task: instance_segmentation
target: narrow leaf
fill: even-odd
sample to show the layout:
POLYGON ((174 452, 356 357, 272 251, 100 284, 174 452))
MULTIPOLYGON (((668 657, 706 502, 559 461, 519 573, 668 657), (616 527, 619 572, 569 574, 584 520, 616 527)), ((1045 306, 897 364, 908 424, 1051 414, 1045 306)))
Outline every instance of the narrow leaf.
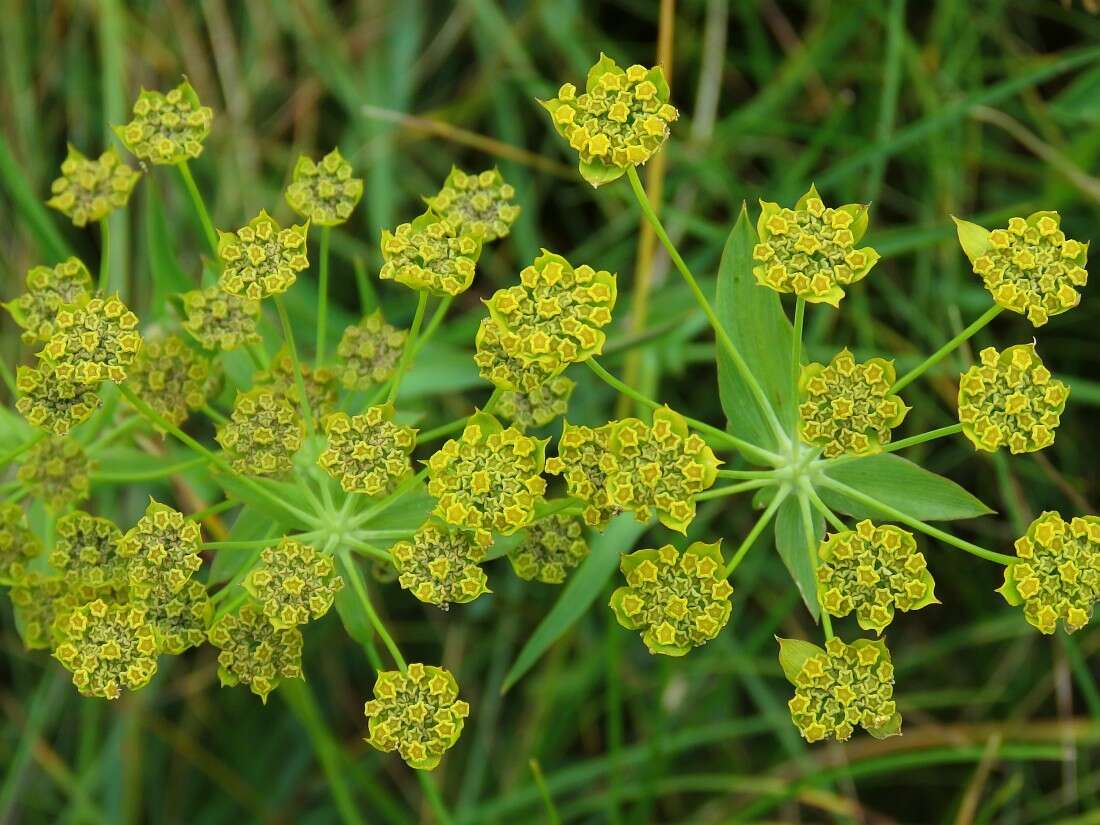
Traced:
MULTIPOLYGON (((213 474, 214 480, 234 499, 254 508, 268 517, 276 526, 287 527, 295 527, 303 530, 310 529, 310 525, 305 524, 289 510, 277 505, 270 498, 257 494, 252 487, 243 483, 236 477, 219 472, 213 474)), ((285 501, 301 508, 305 503, 301 501, 301 493, 292 485, 265 479, 256 482, 276 494, 279 500, 285 501)))
POLYGON ((776 548, 796 585, 807 608, 816 621, 819 617, 816 576, 809 553, 809 541, 818 542, 824 534, 824 519, 814 510, 812 517, 814 533, 812 537, 806 536, 803 524, 802 515, 798 496, 792 495, 785 499, 776 512, 775 527, 776 548))
MULTIPOLYGON (((261 539, 270 536, 275 528, 269 518, 257 509, 246 507, 239 514, 229 532, 226 540, 237 541, 249 541, 261 539)), ((224 549, 215 551, 208 579, 208 584, 226 582, 232 579, 250 559, 253 554, 246 550, 224 549)))

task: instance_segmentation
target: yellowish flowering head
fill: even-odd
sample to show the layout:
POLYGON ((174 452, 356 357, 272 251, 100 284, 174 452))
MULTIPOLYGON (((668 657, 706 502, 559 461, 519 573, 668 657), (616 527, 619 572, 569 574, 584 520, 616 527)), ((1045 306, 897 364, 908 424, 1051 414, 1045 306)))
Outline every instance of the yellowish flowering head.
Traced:
POLYGON ((1007 444, 1013 454, 1038 451, 1052 444, 1070 391, 1067 385, 1052 377, 1037 354, 1034 344, 1012 346, 1000 352, 991 347, 981 350, 980 363, 971 367, 960 377, 958 402, 959 418, 964 433, 977 450, 992 452, 1007 444))
POLYGON ((437 499, 435 514, 449 524, 473 531, 477 542, 487 547, 491 543, 493 531, 508 536, 532 521, 535 505, 545 492, 545 482, 542 476, 546 441, 526 436, 514 427, 504 428, 496 418, 486 413, 478 412, 469 418, 461 437, 446 442, 427 462, 429 474, 428 492, 437 499))
POLYGON ((526 393, 535 393, 554 376, 549 368, 539 361, 528 362, 518 354, 520 350, 520 336, 500 328, 491 317, 481 321, 475 340, 476 350, 474 360, 482 377, 499 388, 509 392, 526 393))
POLYGON ((318 458, 318 464, 331 476, 338 481, 345 492, 377 496, 389 494, 411 474, 410 455, 416 444, 416 430, 393 422, 393 405, 381 405, 368 408, 363 414, 350 416, 342 412, 334 413, 323 419, 322 426, 328 440, 326 448, 318 458))
POLYGON ((291 469, 293 456, 301 446, 304 438, 304 427, 297 410, 287 399, 269 387, 255 387, 246 392, 238 393, 229 421, 218 430, 216 437, 237 472, 263 476, 270 476, 285 473, 291 469))
MULTIPOLYGON (((300 361, 298 367, 311 412, 316 419, 322 417, 335 407, 339 392, 336 377, 333 371, 325 367, 311 367, 306 363, 300 361)), ((288 350, 284 347, 271 361, 267 369, 256 373, 253 380, 256 385, 265 386, 290 403, 296 410, 300 408, 300 394, 292 356, 288 350)))
POLYGON ((90 475, 95 465, 75 439, 49 436, 38 443, 27 452, 16 476, 29 490, 31 495, 42 500, 48 508, 56 512, 88 498, 90 491, 90 475))
POLYGON ((468 703, 458 698, 458 685, 452 674, 444 668, 411 663, 406 672, 384 671, 379 673, 374 687, 373 698, 364 704, 369 734, 365 741, 380 751, 387 752, 396 751, 410 767, 420 770, 430 770, 436 767, 444 754, 459 738, 470 709, 468 703))
POLYGON ((62 665, 72 672, 74 684, 82 695, 110 699, 120 698, 122 689, 136 690, 148 684, 157 670, 157 647, 154 634, 142 609, 132 604, 108 604, 100 598, 77 608, 59 621, 59 632, 63 640, 55 649, 54 655, 62 665))
POLYGON ((576 385, 572 380, 564 376, 560 375, 549 379, 537 388, 529 392, 508 391, 501 394, 497 409, 501 417, 511 422, 521 430, 544 427, 567 412, 570 397, 576 385))
POLYGON ((824 609, 832 616, 843 617, 855 610, 860 627, 880 634, 894 618, 895 610, 912 611, 938 602, 934 594, 934 581, 912 534, 892 525, 877 526, 867 519, 858 523, 855 529, 827 535, 818 549, 819 564, 817 574, 824 609))
POLYGON ((260 563, 250 571, 244 581, 244 587, 259 603, 264 614, 276 629, 301 625, 325 615, 332 606, 336 595, 343 587, 343 580, 336 573, 333 557, 329 554, 321 554, 314 547, 284 536, 276 546, 266 548, 261 552, 260 563))
POLYGON ((14 582, 9 593, 13 605, 16 628, 27 650, 42 650, 53 649, 58 640, 55 628, 60 617, 67 615, 73 606, 69 602, 69 588, 60 576, 43 574, 30 569, 14 582))
POLYGON ((896 378, 893 362, 875 357, 860 364, 846 348, 833 357, 829 364, 811 363, 802 368, 800 380, 799 435, 805 443, 821 448, 828 459, 842 455, 863 455, 877 452, 891 440, 892 429, 900 425, 909 409, 898 396, 889 392, 896 378))
POLYGON ((353 176, 352 166, 342 157, 338 149, 334 149, 317 163, 304 154, 298 158, 293 171, 293 178, 284 193, 287 202, 295 212, 317 226, 335 226, 346 222, 362 196, 363 190, 363 180, 353 176))
POLYGON ((77 257, 71 257, 51 267, 37 266, 28 271, 25 279, 26 291, 10 302, 3 304, 17 324, 24 330, 21 337, 24 343, 31 345, 48 341, 54 334, 56 316, 62 308, 79 303, 82 298, 91 296, 93 289, 91 276, 85 265, 77 257))
POLYGON ((792 719, 805 740, 815 742, 831 737, 839 741, 848 740, 856 726, 862 726, 873 736, 880 739, 900 733, 901 717, 893 700, 894 669, 885 642, 862 639, 847 644, 838 638, 828 639, 824 649, 805 641, 779 638, 781 666, 786 677, 795 687, 795 694, 788 704, 792 719))
POLYGON ((455 296, 466 291, 472 283, 482 246, 477 238, 428 210, 410 222, 399 225, 393 233, 384 229, 381 239, 381 250, 385 261, 378 276, 385 280, 394 280, 416 291, 426 291, 439 296, 455 296))
POLYGON ((143 161, 156 165, 173 164, 199 157, 212 124, 213 114, 211 108, 201 105, 197 94, 188 81, 184 80, 175 88, 166 93, 142 89, 132 109, 133 119, 127 124, 114 127, 116 133, 130 152, 143 161))
POLYGON ((128 561, 119 551, 119 545, 122 535, 118 527, 108 519, 94 516, 82 511, 74 511, 58 519, 56 526, 57 537, 54 548, 49 556, 50 565, 59 572, 71 587, 84 586, 96 589, 120 585, 125 587, 129 582, 128 561))
POLYGON ((55 332, 38 356, 51 363, 55 373, 61 380, 93 385, 107 379, 118 384, 125 380, 128 368, 133 362, 142 346, 142 340, 138 328, 138 319, 117 296, 106 297, 94 297, 60 310, 55 318, 55 332))
POLYGON ((681 656, 713 639, 727 622, 730 617, 732 588, 724 575, 724 562, 719 543, 693 542, 682 554, 669 544, 657 549, 643 549, 623 556, 619 564, 628 584, 615 590, 610 603, 619 623, 628 629, 641 631, 643 641, 651 653, 681 656))
POLYGON ((27 571, 27 565, 42 552, 42 544, 29 528, 24 511, 16 502, 0 502, 0 578, 13 582, 22 579, 27 571))
POLYGON ((95 160, 88 158, 70 144, 66 158, 61 167, 61 174, 51 185, 52 196, 46 201, 47 205, 63 213, 78 227, 101 220, 114 210, 126 206, 131 193, 142 174, 123 163, 115 149, 111 148, 104 152, 95 160))
POLYGON ((846 293, 842 287, 858 282, 866 276, 880 257, 871 247, 857 248, 856 244, 866 232, 868 221, 867 206, 859 204, 848 204, 835 208, 826 206, 812 185, 810 190, 797 201, 794 209, 782 208, 776 203, 761 201, 761 213, 758 223, 759 243, 753 248, 754 274, 758 283, 781 293, 793 293, 811 303, 828 303, 836 308, 846 293))
POLYGON ((669 103, 670 91, 661 66, 649 68, 635 64, 624 70, 612 59, 601 53, 599 61, 589 70, 585 90, 581 94, 571 82, 561 86, 555 98, 539 102, 550 113, 554 127, 579 154, 581 175, 595 188, 621 177, 629 167, 645 164, 663 145, 669 134, 669 127, 678 117, 678 111, 669 103))
POLYGON ((1091 618, 1093 607, 1100 598, 1100 516, 1074 517, 1067 523, 1058 512, 1046 511, 1030 524, 1025 535, 1016 541, 1015 547, 1018 560, 1005 568, 1004 585, 998 590, 1011 605, 1023 605, 1025 619, 1044 634, 1053 634, 1060 620, 1067 632, 1072 633, 1087 625, 1091 618))
POLYGON ((43 361, 38 368, 23 366, 17 367, 16 388, 19 396, 16 401, 16 409, 32 425, 49 431, 57 436, 66 436, 73 427, 87 420, 102 405, 98 392, 98 385, 81 383, 62 379, 57 375, 55 366, 43 361))
POLYGON ((202 408, 214 386, 210 361, 195 350, 187 346, 182 338, 173 334, 161 339, 146 342, 128 371, 127 382, 131 389, 168 422, 177 426, 185 421, 190 412, 202 408))
POLYGON ((296 626, 275 628, 257 604, 246 601, 236 613, 228 613, 215 622, 208 632, 209 641, 218 649, 219 678, 223 686, 233 686, 243 683, 266 704, 268 695, 285 679, 301 678, 302 635, 296 626))
POLYGON ((469 174, 453 166, 442 188, 436 195, 423 198, 431 210, 453 226, 461 234, 472 236, 482 243, 488 243, 507 236, 511 226, 520 214, 521 208, 513 202, 516 194, 514 188, 505 182, 496 167, 477 174, 469 174))
POLYGON ((306 239, 309 223, 282 228, 264 209, 246 225, 233 232, 218 231, 217 254, 223 266, 218 286, 230 294, 257 300, 283 293, 295 283, 297 274, 308 267, 306 239))
POLYGON ((179 593, 202 564, 200 553, 201 532, 198 524, 185 518, 183 514, 166 505, 151 499, 144 514, 118 543, 118 554, 128 560, 129 583, 132 593, 140 599, 159 587, 171 593, 179 593))
POLYGON ((181 326, 206 349, 216 351, 230 351, 248 344, 259 344, 262 340, 257 328, 260 312, 260 300, 234 295, 214 286, 206 289, 187 292, 182 295, 185 317, 181 326))
POLYGON ((1088 244, 1067 238, 1060 228, 1060 214, 1052 211, 1040 211, 1025 217, 1011 218, 1006 227, 989 231, 978 225, 955 219, 961 246, 971 261, 974 272, 982 278, 985 286, 998 305, 1025 316, 1036 327, 1044 325, 1050 317, 1074 308, 1080 301, 1080 290, 1086 285, 1088 244))
POLYGON ((153 631, 159 653, 178 656, 189 649, 201 646, 206 641, 207 633, 213 614, 213 609, 205 584, 192 578, 181 590, 175 592, 161 583, 134 600, 134 604, 145 612, 146 619, 153 631))
POLYGON ((608 474, 615 471, 616 462, 610 451, 610 443, 613 426, 609 424, 596 428, 564 423, 562 435, 558 443, 558 455, 546 460, 546 472, 564 477, 569 494, 585 503, 585 508, 582 514, 586 524, 602 530, 613 517, 622 511, 622 507, 613 503, 608 492, 608 474))
POLYGON ((585 539, 583 521, 574 515, 553 514, 536 522, 529 527, 522 542, 507 555, 516 575, 525 580, 556 584, 564 582, 568 570, 575 567, 588 556, 590 549, 585 539))
POLYGON ((390 549, 400 586, 413 594, 418 600, 447 609, 451 603, 461 604, 469 603, 488 591, 486 573, 478 566, 485 556, 486 548, 477 543, 469 533, 443 525, 427 522, 418 529, 411 539, 399 542, 390 549))
POLYGON ((380 309, 363 317, 358 324, 348 326, 343 333, 337 349, 338 362, 336 368, 339 379, 346 389, 366 389, 385 381, 393 375, 402 354, 408 333, 386 323, 380 309))

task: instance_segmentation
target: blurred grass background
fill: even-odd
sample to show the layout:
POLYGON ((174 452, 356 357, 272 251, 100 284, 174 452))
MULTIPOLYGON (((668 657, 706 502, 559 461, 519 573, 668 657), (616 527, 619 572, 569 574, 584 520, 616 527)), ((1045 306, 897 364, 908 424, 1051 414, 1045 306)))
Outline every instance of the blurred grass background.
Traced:
MULTIPOLYGON (((891 352, 903 371, 979 315, 989 300, 957 249, 949 213, 990 224, 1042 208, 1060 210, 1070 237, 1095 238, 1100 210, 1100 18, 1094 4, 1036 0, 806 0, 541 0, 153 1, 3 0, 0 30, 0 299, 18 294, 25 269, 73 250, 95 265, 98 233, 75 231, 33 204, 44 199, 68 141, 90 154, 114 142, 107 124, 123 122, 139 86, 167 88, 184 73, 216 113, 215 128, 194 171, 220 227, 238 226, 262 207, 289 219, 281 193, 296 155, 339 147, 366 180, 364 203, 333 239, 334 334, 358 315, 361 297, 380 301, 392 322, 407 322, 415 303, 405 289, 376 281, 378 232, 415 215, 455 162, 471 171, 497 163, 525 208, 509 240, 488 250, 476 284, 410 376, 404 402, 435 424, 463 414, 488 394, 469 359, 483 297, 516 274, 541 246, 619 274, 622 293, 605 365, 678 409, 720 424, 712 348, 703 318, 640 223, 625 182, 594 192, 577 178, 573 157, 535 102, 566 80, 579 81, 602 49, 624 64, 664 60, 682 116, 662 160, 646 169, 650 185, 664 188, 663 216, 693 269, 709 286, 734 212, 743 200, 793 201, 813 180, 829 202, 873 201, 870 242, 886 257, 837 312, 810 311, 808 354, 821 361, 846 344, 860 357, 891 352), (651 292, 643 347, 629 308, 641 283, 651 292), (378 296, 360 294, 352 264, 363 260, 378 296)), ((600 603, 517 685, 501 697, 503 676, 559 590, 516 580, 502 559, 489 570, 493 596, 445 614, 381 587, 387 616, 408 655, 453 669, 474 710, 464 735, 436 775, 458 823, 665 822, 1100 823, 1100 629, 1042 638, 994 593, 1000 571, 942 545, 925 546, 944 605, 899 618, 889 632, 906 735, 881 742, 860 735, 845 745, 806 747, 790 723, 772 634, 817 638, 780 563, 763 541, 737 572, 733 620, 716 641, 680 661, 651 657, 600 603), (529 766, 537 758, 557 810, 547 814, 529 766)), ((219 690, 212 649, 165 661, 153 686, 110 705, 78 698, 49 658, 23 652, 5 599, 0 614, 0 823, 404 823, 431 821, 411 770, 365 746, 362 707, 374 675, 333 614, 307 631, 308 690, 261 705, 243 689, 219 690)), ((1100 301, 1092 284, 1078 309, 1054 319, 1038 333, 1040 354, 1074 389, 1055 447, 1033 457, 977 456, 962 438, 919 448, 913 459, 964 484, 1001 514, 957 529, 1002 550, 1042 508, 1095 514, 1100 446, 1100 301)), ((149 273, 166 227, 184 284, 198 276, 202 244, 176 176, 158 168, 112 225, 114 278, 144 319, 158 303, 149 273)), ((944 368, 907 391, 906 435, 951 423, 956 373, 982 344, 1030 341, 1034 330, 1020 318, 1002 316, 944 368)), ((753 523, 748 501, 721 499, 702 506, 691 536, 738 538, 753 523)), ((605 421, 621 402, 579 368, 571 421, 605 421)), ((306 277, 288 294, 303 340, 312 322, 315 281, 306 277)), ((153 488, 110 489, 97 503, 133 513, 153 488)), ((7 365, 29 360, 7 315, 0 317, 0 351, 7 365)))

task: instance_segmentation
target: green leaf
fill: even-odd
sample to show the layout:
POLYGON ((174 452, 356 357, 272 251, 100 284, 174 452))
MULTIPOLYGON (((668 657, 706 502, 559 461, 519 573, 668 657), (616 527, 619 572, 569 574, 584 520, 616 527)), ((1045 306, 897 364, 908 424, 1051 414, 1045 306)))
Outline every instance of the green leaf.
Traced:
POLYGON ((374 637, 374 632, 353 588, 349 582, 345 582, 345 586, 335 595, 334 605, 345 630, 352 639, 364 646, 371 643, 374 637))
POLYGON ((792 577, 807 608, 816 621, 819 617, 820 610, 817 595, 817 582, 809 551, 809 544, 811 540, 816 544, 824 534, 824 519, 815 510, 811 516, 814 535, 810 537, 805 535, 799 497, 791 494, 780 505, 775 516, 775 537, 777 550, 792 577))
POLYGON ((502 693, 506 692, 535 665, 538 660, 588 609, 602 591, 618 566, 621 554, 628 551, 648 525, 638 523, 631 514, 622 514, 612 521, 604 532, 592 541, 590 554, 572 575, 554 605, 529 638, 506 676, 502 686, 502 693))
MULTIPOLYGON (((359 526, 366 530, 414 530, 420 527, 428 518, 435 504, 435 499, 427 493, 425 485, 421 483, 408 491, 397 501, 377 515, 359 526)), ((369 509, 371 505, 367 504, 364 509, 369 509)))
MULTIPOLYGON (((726 241, 718 272, 715 310, 726 332, 756 377, 781 421, 791 421, 792 394, 790 363, 793 329, 783 310, 779 295, 771 289, 758 285, 752 272, 752 253, 757 237, 749 219, 747 209, 743 204, 740 214, 726 241)), ((717 358, 720 400, 728 421, 727 428, 734 435, 767 449, 777 449, 778 445, 764 412, 760 409, 732 360, 718 347, 717 358)))
MULTIPOLYGON (((212 477, 231 497, 253 508, 268 517, 276 528, 283 529, 290 527, 306 530, 312 529, 312 525, 307 525, 291 511, 277 505, 270 498, 260 495, 250 486, 243 483, 236 477, 220 472, 214 472, 212 477)), ((308 507, 299 490, 290 484, 266 479, 252 479, 258 484, 275 494, 278 499, 292 504, 301 509, 308 507)))
POLYGON ((144 238, 153 288, 150 310, 150 315, 161 317, 169 295, 194 289, 196 285, 181 269, 170 241, 171 233, 164 215, 154 176, 150 175, 145 181, 144 200, 144 238))
MULTIPOLYGON (((239 514, 229 532, 226 540, 239 541, 251 541, 269 537, 277 528, 266 515, 256 509, 245 508, 239 514)), ((214 550, 214 556, 208 579, 208 584, 220 583, 230 581, 252 557, 253 553, 236 549, 214 550)))
POLYGON ((989 247, 989 241, 990 231, 979 225, 952 216, 956 226, 960 244, 967 257, 972 261, 985 254, 989 247))
POLYGON ((806 661, 810 658, 825 652, 822 648, 810 642, 798 639, 781 638, 777 636, 776 640, 780 647, 779 660, 781 668, 788 681, 792 684, 796 684, 796 679, 806 661))
MULTIPOLYGON (((828 477, 841 482, 921 521, 953 520, 980 517, 994 512, 978 499, 953 481, 926 470, 903 458, 890 454, 878 454, 826 467, 825 472, 828 477)), ((832 508, 858 518, 881 518, 882 514, 834 491, 822 487, 819 492, 825 502, 832 508)))

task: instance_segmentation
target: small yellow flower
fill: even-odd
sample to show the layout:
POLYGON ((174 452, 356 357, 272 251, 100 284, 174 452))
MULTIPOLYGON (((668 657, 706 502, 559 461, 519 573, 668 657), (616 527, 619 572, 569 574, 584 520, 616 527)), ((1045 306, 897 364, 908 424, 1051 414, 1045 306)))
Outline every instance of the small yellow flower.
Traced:
POLYGON ((142 174, 123 163, 113 147, 104 152, 95 160, 89 159, 70 144, 67 156, 61 167, 61 176, 53 181, 51 188, 52 197, 46 201, 47 205, 63 213, 78 227, 101 220, 114 210, 125 206, 133 189, 142 174))
POLYGON ((43 574, 32 570, 24 573, 11 587, 10 596, 14 610, 15 624, 26 650, 51 650, 57 642, 55 627, 59 619, 68 614, 74 606, 69 603, 69 588, 60 576, 43 574))
POLYGON ((26 291, 11 302, 3 304, 17 324, 24 330, 21 337, 25 344, 44 343, 52 337, 55 331, 55 318, 62 308, 79 303, 82 298, 90 297, 93 290, 91 275, 84 264, 77 257, 71 257, 52 267, 36 266, 28 271, 25 279, 26 291))
POLYGON ((220 650, 218 657, 220 682, 224 686, 232 686, 243 683, 266 704, 268 695, 285 679, 301 678, 302 635, 296 626, 275 628, 257 605, 246 601, 237 613, 224 615, 210 628, 208 635, 209 641, 220 650))
MULTIPOLYGON (((311 412, 315 418, 321 418, 334 408, 338 397, 338 390, 336 377, 332 370, 325 367, 311 368, 307 363, 299 361, 299 369, 311 412)), ((289 403, 297 410, 300 404, 300 395, 292 356, 284 347, 271 361, 267 369, 256 373, 253 380, 256 385, 267 387, 289 403)))
POLYGON ((582 515, 587 524, 602 530, 613 517, 621 512, 622 508, 613 503, 608 493, 607 482, 608 473, 615 470, 615 460, 610 451, 611 424, 596 428, 574 425, 565 422, 562 435, 558 444, 558 455, 546 460, 545 468, 548 473, 564 476, 569 494, 583 501, 586 505, 582 515))
POLYGON ((1054 378, 1043 365, 1033 344, 1012 346, 1000 352, 991 347, 980 351, 980 365, 973 366, 960 377, 958 401, 959 417, 964 433, 978 450, 992 452, 1007 444, 1013 454, 1038 451, 1052 444, 1070 391, 1068 386, 1054 378))
POLYGON ((1067 524, 1058 512, 1048 511, 1043 513, 1029 526, 1025 535, 1016 541, 1015 547, 1018 560, 1005 568, 1004 585, 998 590, 1011 605, 1024 605, 1024 615, 1028 622, 1044 633, 1053 634, 1058 622, 1063 621, 1066 632, 1073 633, 1089 623, 1095 603, 1100 600, 1100 516, 1075 517, 1067 524))
POLYGON ((371 314, 363 317, 358 324, 348 326, 344 331, 337 349, 338 361, 337 372, 341 382, 346 389, 368 389, 389 379, 395 371, 403 350, 408 333, 404 330, 399 330, 386 323, 379 309, 371 314))
POLYGON ((218 231, 217 254, 224 267, 218 285, 229 294, 257 300, 283 293, 293 285, 298 273, 308 267, 306 240, 308 224, 296 225, 283 228, 262 209, 247 225, 233 232, 218 231))
POLYGON ((229 421, 218 430, 216 439, 226 452, 235 470, 239 472, 263 476, 282 474, 291 470, 293 456, 301 446, 304 438, 304 427, 294 406, 271 388, 255 387, 245 393, 238 393, 229 421))
POLYGON ((27 565, 42 552, 42 544, 27 525, 26 517, 22 508, 15 502, 0 503, 0 579, 11 581, 19 581, 27 571, 27 565))
POLYGON ((77 608, 59 622, 60 634, 64 640, 56 647, 54 655, 73 675, 73 683, 82 695, 111 699, 119 699, 122 689, 136 690, 148 684, 157 670, 157 647, 154 634, 141 607, 126 604, 114 605, 97 599, 86 605, 77 608))
POLYGON ((207 633, 213 613, 213 608, 205 584, 192 578, 181 590, 175 592, 161 583, 134 600, 134 604, 145 612, 146 619, 153 631, 159 653, 178 656, 189 649, 200 646, 206 641, 207 633))
POLYGON ((572 380, 560 375, 549 379, 537 388, 529 392, 508 391, 501 394, 497 407, 497 411, 503 419, 510 421, 521 430, 544 427, 557 418, 566 414, 570 397, 576 385, 572 380))
POLYGON ((190 412, 202 408, 214 386, 209 360, 185 344, 182 338, 173 334, 159 340, 146 342, 128 372, 127 382, 131 389, 168 422, 177 426, 186 420, 190 412))
POLYGON ((50 436, 37 443, 26 453, 17 475, 18 479, 29 489, 32 496, 39 498, 53 511, 60 511, 70 504, 74 504, 86 499, 90 493, 90 475, 95 465, 88 457, 79 443, 73 439, 50 436))
POLYGON ((575 516, 554 514, 536 522, 526 529, 527 534, 522 542, 507 555, 517 576, 527 581, 536 580, 544 583, 557 584, 564 582, 568 570, 576 566, 589 555, 589 547, 585 539, 583 521, 575 516))
POLYGON ((330 414, 321 422, 329 443, 318 459, 318 464, 340 483, 345 492, 377 496, 393 492, 397 485, 411 474, 410 455, 416 444, 416 429, 396 424, 392 421, 393 409, 391 405, 370 407, 360 415, 350 416, 342 412, 330 414))
POLYGON ((324 616, 332 606, 336 595, 343 588, 343 580, 336 573, 332 555, 319 553, 314 547, 284 536, 276 546, 266 548, 261 552, 260 563, 250 571, 244 581, 244 587, 260 604, 264 614, 276 629, 296 626, 324 616))
POLYGON ((400 224, 394 232, 382 231, 381 250, 385 261, 378 277, 387 280, 394 280, 414 290, 425 290, 438 296, 456 296, 470 288, 482 247, 474 236, 466 234, 429 210, 408 223, 400 224))
POLYGON ((858 282, 866 276, 880 257, 871 247, 856 248, 856 244, 865 233, 868 221, 867 206, 859 204, 848 204, 834 208, 826 206, 812 185, 810 190, 797 201, 794 209, 784 208, 775 203, 761 201, 761 213, 758 223, 759 242, 753 250, 754 275, 758 283, 781 293, 793 293, 811 303, 827 303, 837 308, 845 293, 842 287, 858 282))
POLYGON ((488 591, 486 573, 478 566, 487 551, 466 532, 428 522, 419 528, 411 539, 399 542, 390 549, 400 586, 413 594, 418 600, 447 609, 451 603, 464 604, 472 601, 488 591))
POLYGON ((191 84, 185 80, 167 93, 142 89, 133 107, 133 119, 125 125, 114 127, 116 133, 130 152, 140 159, 153 164, 172 164, 199 157, 212 124, 213 112, 209 107, 202 106, 191 84))
POLYGON ((472 236, 482 243, 488 243, 507 236, 511 226, 520 214, 521 208, 512 202, 516 194, 514 188, 505 182, 496 167, 477 174, 469 174, 453 166, 442 188, 436 195, 423 198, 430 209, 449 223, 461 234, 472 236))
POLYGON ((142 338, 137 330, 138 319, 116 295, 107 298, 95 297, 61 310, 56 316, 54 334, 39 354, 39 358, 52 363, 55 373, 61 380, 94 385, 106 379, 121 384, 142 345, 142 338))
POLYGON ((245 345, 262 343, 262 339, 257 330, 260 308, 259 300, 230 294, 215 286, 206 289, 187 292, 181 296, 186 317, 182 325, 205 349, 230 351, 245 345))
POLYGON ((389 752, 396 751, 410 767, 421 770, 430 770, 436 767, 444 754, 459 738, 470 709, 465 701, 458 699, 458 685, 452 674, 444 668, 411 663, 405 672, 389 671, 379 672, 373 691, 374 698, 366 702, 364 711, 367 718, 369 734, 365 741, 380 751, 389 752))
POLYGON ((108 519, 94 516, 82 511, 75 511, 60 518, 56 525, 57 540, 49 558, 50 565, 60 573, 71 587, 84 586, 95 589, 120 585, 125 587, 129 582, 128 560, 119 553, 119 545, 122 535, 118 527, 108 519))
POLYGON ((183 514, 151 498, 144 514, 118 543, 118 554, 128 561, 128 572, 131 591, 139 599, 156 589, 161 588, 171 593, 179 593, 202 564, 200 553, 201 532, 198 523, 186 519, 183 514))
POLYGON ((484 318, 480 324, 475 340, 476 351, 474 361, 482 377, 499 388, 510 392, 535 393, 553 377, 550 369, 538 361, 528 363, 518 355, 520 348, 520 336, 512 332, 502 331, 492 318, 484 318))
POLYGON ((891 440, 891 430, 901 424, 909 409, 898 396, 889 392, 897 376, 893 363, 881 358, 872 358, 862 363, 857 362, 846 348, 833 357, 829 364, 811 363, 802 368, 800 381, 799 434, 805 443, 822 448, 825 456, 830 458, 846 454, 860 455, 878 452, 891 440))
POLYGON ((73 427, 87 420, 101 405, 97 384, 77 383, 57 376, 55 367, 44 361, 38 368, 23 366, 17 367, 16 386, 19 396, 16 402, 16 409, 32 425, 49 431, 57 436, 66 436, 73 427))
POLYGON ((305 154, 298 158, 293 171, 293 178, 285 192, 286 200, 293 210, 313 224, 320 226, 336 226, 347 221, 363 193, 363 180, 354 177, 352 167, 341 155, 338 149, 334 149, 319 162, 315 162, 305 154))

